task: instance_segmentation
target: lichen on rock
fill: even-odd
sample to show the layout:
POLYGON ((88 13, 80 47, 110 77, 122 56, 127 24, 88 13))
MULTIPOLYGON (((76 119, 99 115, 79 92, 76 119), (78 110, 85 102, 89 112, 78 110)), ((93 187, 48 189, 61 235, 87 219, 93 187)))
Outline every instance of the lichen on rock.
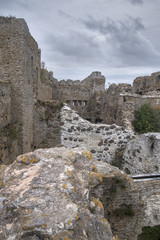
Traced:
POLYGON ((18 156, 15 162, 11 165, 5 168, 2 175, 4 183, 4 187, 0 190, 0 240, 10 239, 23 240, 55 239, 59 240, 70 239, 78 240, 82 239, 103 240, 112 240, 113 237, 110 225, 104 216, 103 206, 99 198, 92 196, 92 189, 101 184, 100 174, 95 169, 93 160, 90 152, 79 149, 71 150, 64 148, 44 149, 37 150, 32 153, 23 154, 23 156, 18 156), (91 207, 94 207, 95 211, 91 212, 91 207))

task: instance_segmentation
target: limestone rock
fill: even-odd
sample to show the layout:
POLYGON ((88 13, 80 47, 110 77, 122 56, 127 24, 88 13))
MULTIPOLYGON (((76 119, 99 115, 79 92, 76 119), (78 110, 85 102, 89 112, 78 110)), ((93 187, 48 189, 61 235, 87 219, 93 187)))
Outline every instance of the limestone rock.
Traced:
POLYGON ((146 133, 148 134, 144 134, 137 136, 137 138, 128 142, 123 156, 122 165, 123 165, 122 169, 126 171, 128 173, 134 174, 149 173, 154 173, 159 172, 160 168, 160 163, 159 159, 160 151, 160 133, 146 133))
POLYGON ((104 217, 104 213, 103 206, 99 199, 96 195, 92 196, 91 190, 101 185, 102 175, 97 172, 93 163, 92 156, 90 152, 78 149, 71 150, 64 148, 56 148, 52 149, 41 149, 17 157, 16 161, 10 166, 5 166, 1 169, 0 192, 0 240, 10 240, 38 240, 42 239, 47 240, 51 239, 58 240, 71 239, 110 240, 114 239, 108 222, 104 217))

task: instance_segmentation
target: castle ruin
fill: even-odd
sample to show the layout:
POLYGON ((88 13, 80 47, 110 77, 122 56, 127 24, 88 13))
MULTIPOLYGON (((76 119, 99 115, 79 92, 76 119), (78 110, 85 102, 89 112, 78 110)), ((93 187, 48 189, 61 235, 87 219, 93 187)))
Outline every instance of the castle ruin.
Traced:
POLYGON ((74 110, 78 112, 80 116, 92 123, 116 124, 131 129, 135 110, 145 103, 149 103, 158 108, 160 104, 160 72, 155 73, 148 77, 140 77, 135 79, 132 86, 128 84, 113 84, 107 89, 105 89, 105 79, 100 72, 94 72, 84 80, 80 81, 65 80, 59 81, 54 78, 52 72, 48 72, 45 68, 41 68, 41 52, 36 42, 30 33, 27 25, 24 19, 10 18, 0 17, 0 114, 0 162, 9 161, 14 158, 17 154, 28 152, 34 149, 42 147, 53 147, 61 143, 60 128, 62 124, 60 116, 60 109, 65 102, 74 110))

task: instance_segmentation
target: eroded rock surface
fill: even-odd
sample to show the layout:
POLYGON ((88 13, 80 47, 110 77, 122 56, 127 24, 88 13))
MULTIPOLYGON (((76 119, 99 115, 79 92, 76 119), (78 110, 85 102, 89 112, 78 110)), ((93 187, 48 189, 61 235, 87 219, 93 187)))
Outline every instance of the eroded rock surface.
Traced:
POLYGON ((101 185, 102 179, 102 175, 95 170, 91 153, 83 150, 69 150, 65 148, 55 148, 53 149, 41 149, 19 156, 12 165, 2 167, 1 171, 0 194, 0 239, 3 240, 34 240, 45 239, 63 240, 72 239, 109 240, 114 239, 111 230, 110 225, 104 217, 104 212, 102 203, 96 195, 92 196, 91 190, 101 185), (94 215, 92 211, 94 208, 94 215))
POLYGON ((159 159, 160 153, 160 133, 145 133, 147 134, 138 135, 136 139, 132 140, 128 143, 124 152, 123 159, 121 160, 122 162, 122 169, 131 174, 152 173, 159 172, 160 168, 160 163, 159 159))

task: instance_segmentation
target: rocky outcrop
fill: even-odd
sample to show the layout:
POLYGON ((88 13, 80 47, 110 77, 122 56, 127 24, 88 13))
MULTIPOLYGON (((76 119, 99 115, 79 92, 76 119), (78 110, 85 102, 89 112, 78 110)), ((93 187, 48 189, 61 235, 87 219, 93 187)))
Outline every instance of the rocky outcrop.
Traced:
POLYGON ((103 206, 96 194, 92 195, 92 189, 98 189, 102 182, 102 175, 97 172, 93 162, 91 153, 87 151, 75 150, 69 150, 64 148, 42 149, 19 156, 15 162, 8 167, 1 167, 0 194, 0 239, 5 240, 9 239, 16 240, 36 240, 40 239, 47 240, 51 239, 58 240, 67 239, 78 240, 82 239, 99 240, 109 240, 114 239, 111 230, 110 225, 104 217, 104 211, 103 206))
POLYGON ((132 174, 151 173, 159 172, 160 168, 159 155, 160 157, 160 133, 146 133, 148 134, 143 134, 136 137, 136 139, 130 141, 127 145, 122 158, 118 161, 121 166, 121 170, 122 169, 128 173, 132 174))

